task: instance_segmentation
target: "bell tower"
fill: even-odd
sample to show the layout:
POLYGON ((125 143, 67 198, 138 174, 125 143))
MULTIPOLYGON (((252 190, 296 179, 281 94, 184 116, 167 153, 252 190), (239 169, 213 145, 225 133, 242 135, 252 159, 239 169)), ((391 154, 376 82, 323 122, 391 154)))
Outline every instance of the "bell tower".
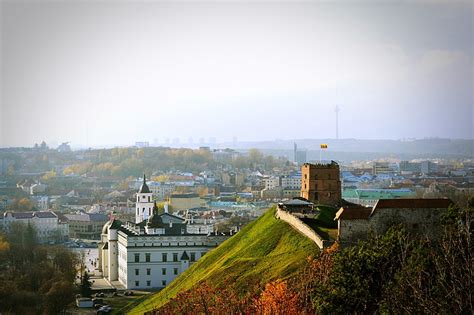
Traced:
POLYGON ((152 193, 146 183, 146 178, 145 173, 143 177, 143 182, 137 194, 136 207, 136 218, 135 223, 140 223, 145 220, 147 220, 150 215, 152 215, 153 207, 154 204, 152 198, 152 193))

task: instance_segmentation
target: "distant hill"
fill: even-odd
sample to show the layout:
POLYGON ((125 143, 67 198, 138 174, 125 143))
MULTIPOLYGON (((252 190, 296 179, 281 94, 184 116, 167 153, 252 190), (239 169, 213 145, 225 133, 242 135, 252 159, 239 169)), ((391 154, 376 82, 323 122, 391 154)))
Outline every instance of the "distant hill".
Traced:
MULTIPOLYGON (((326 158, 345 161, 355 160, 374 159, 388 157, 393 157, 403 159, 428 158, 470 158, 474 157, 474 140, 470 139, 454 139, 428 138, 426 139, 394 140, 369 140, 347 139, 302 139, 286 140, 251 142, 240 142, 236 144, 237 148, 245 150, 251 148, 256 148, 268 153, 293 158, 293 144, 296 143, 299 149, 305 149, 308 151, 307 156, 308 160, 315 160, 319 159, 319 148, 322 143, 328 144, 328 150, 323 153, 323 159, 326 158)), ((222 146, 226 146, 225 142, 222 146)))
POLYGON ((272 280, 289 278, 297 273, 303 266, 308 256, 314 256, 319 250, 314 243, 294 230, 284 222, 274 218, 275 208, 269 210, 261 217, 248 225, 237 234, 229 239, 218 247, 208 253, 163 290, 153 295, 131 310, 128 314, 141 314, 154 308, 162 306, 179 293, 190 289, 197 284, 204 280, 216 287, 224 286, 226 279, 231 279, 237 290, 243 293, 249 290, 249 286, 256 283, 264 284, 272 280))

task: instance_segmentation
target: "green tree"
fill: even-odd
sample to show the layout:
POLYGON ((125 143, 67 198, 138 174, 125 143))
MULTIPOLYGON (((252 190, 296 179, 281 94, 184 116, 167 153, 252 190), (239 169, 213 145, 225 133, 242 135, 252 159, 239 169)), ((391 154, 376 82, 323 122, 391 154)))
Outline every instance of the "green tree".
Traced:
POLYGON ((89 275, 86 270, 84 273, 81 280, 80 288, 80 292, 82 296, 86 297, 90 297, 92 292, 91 287, 92 283, 91 283, 89 275))

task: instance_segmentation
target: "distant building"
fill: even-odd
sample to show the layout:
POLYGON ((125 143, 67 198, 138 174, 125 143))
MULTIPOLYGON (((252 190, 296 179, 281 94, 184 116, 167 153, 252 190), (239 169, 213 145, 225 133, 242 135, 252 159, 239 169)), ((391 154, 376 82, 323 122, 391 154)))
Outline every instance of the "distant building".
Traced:
POLYGON ((393 167, 387 162, 374 162, 373 164, 372 171, 373 175, 386 174, 393 174, 397 172, 393 169, 393 167))
POLYGON ((60 152, 71 152, 71 148, 68 142, 66 142, 62 143, 62 144, 58 146, 57 151, 60 152))
POLYGON ((307 151, 305 150, 298 150, 297 145, 298 144, 294 143, 294 153, 293 151, 294 157, 294 161, 297 165, 301 165, 307 162, 307 151))
POLYGON ((52 241, 57 241, 66 239, 68 236, 68 225, 60 220, 58 216, 54 212, 50 211, 22 212, 14 212, 8 211, 4 213, 0 213, 0 229, 7 233, 9 232, 13 224, 22 224, 26 225, 31 224, 35 229, 37 233, 37 238, 40 243, 46 243, 52 241))
POLYGON ((102 230, 103 225, 107 222, 108 218, 105 214, 91 213, 85 213, 81 212, 80 214, 64 214, 64 216, 67 220, 69 227, 69 235, 71 238, 90 239, 100 239, 100 235, 102 230))
POLYGON ((416 173, 429 174, 436 173, 438 170, 438 164, 430 161, 413 162, 405 161, 401 161, 399 164, 400 171, 402 174, 405 173, 416 173))
POLYGON ((186 193, 180 194, 176 193, 171 195, 170 200, 170 204, 172 208, 173 211, 186 210, 194 208, 198 208, 203 206, 205 205, 203 200, 202 200, 198 194, 194 193, 186 193))
POLYGON ((32 196, 31 199, 33 199, 36 203, 36 207, 41 211, 47 211, 49 208, 49 197, 47 196, 32 196))
POLYGON ((243 185, 244 183, 245 178, 244 174, 232 172, 223 172, 221 176, 223 184, 226 185, 237 186, 239 187, 243 185))
POLYGON ((135 141, 135 146, 139 148, 144 148, 149 147, 149 142, 143 141, 137 141, 136 143, 135 141))
POLYGON ((265 189, 269 190, 274 189, 278 187, 280 187, 280 178, 278 177, 272 177, 268 178, 265 178, 264 181, 265 189))
POLYGON ((155 195, 158 200, 167 200, 172 194, 175 189, 175 185, 173 183, 159 182, 154 182, 152 181, 148 183, 148 184, 150 191, 155 195))
POLYGON ((32 195, 41 194, 45 192, 48 186, 40 182, 37 183, 30 186, 30 194, 32 195))
POLYGON ((411 198, 415 197, 416 193, 412 190, 407 188, 393 189, 357 189, 347 188, 342 191, 342 198, 347 201, 365 206, 373 206, 381 199, 390 199, 411 198))
POLYGON ((218 149, 220 150, 215 150, 212 152, 212 156, 215 161, 219 162, 228 163, 234 160, 239 156, 240 156, 240 153, 234 150, 230 149, 218 149))
POLYGON ((302 180, 301 176, 282 176, 280 180, 280 184, 284 189, 288 189, 301 190, 301 186, 302 180))
POLYGON ((389 228, 394 225, 399 224, 404 225, 408 232, 416 234, 426 235, 430 237, 437 237, 442 231, 441 221, 442 215, 446 213, 452 201, 448 199, 388 199, 384 200, 379 200, 374 207, 353 206, 343 207, 336 214, 335 220, 338 220, 338 240, 342 243, 354 243, 361 239, 367 238, 368 232, 372 231, 378 234, 384 233, 389 228))
POLYGON ((301 189, 285 188, 283 188, 282 193, 282 198, 289 199, 296 198, 294 197, 299 197, 301 193, 301 189))
POLYGON ((341 201, 341 186, 339 166, 336 162, 332 161, 328 164, 315 164, 305 163, 302 167, 302 179, 301 196, 311 202, 318 204, 338 205, 341 201))

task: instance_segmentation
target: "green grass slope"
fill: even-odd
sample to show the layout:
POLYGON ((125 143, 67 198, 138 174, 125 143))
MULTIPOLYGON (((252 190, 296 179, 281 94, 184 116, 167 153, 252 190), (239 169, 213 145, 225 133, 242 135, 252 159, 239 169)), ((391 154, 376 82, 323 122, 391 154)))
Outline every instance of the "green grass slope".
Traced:
POLYGON ((278 220, 274 217, 275 209, 271 209, 258 219, 250 223, 238 233, 207 254, 186 271, 179 276, 166 288, 150 297, 131 310, 128 314, 140 314, 144 312, 163 305, 180 292, 190 289, 196 284, 204 280, 218 287, 224 285, 224 281, 230 276, 238 291, 245 292, 249 285, 257 283, 263 284, 276 279, 284 279, 296 273, 302 266, 307 257, 319 253, 318 247, 311 241, 293 229, 286 222, 278 220))

